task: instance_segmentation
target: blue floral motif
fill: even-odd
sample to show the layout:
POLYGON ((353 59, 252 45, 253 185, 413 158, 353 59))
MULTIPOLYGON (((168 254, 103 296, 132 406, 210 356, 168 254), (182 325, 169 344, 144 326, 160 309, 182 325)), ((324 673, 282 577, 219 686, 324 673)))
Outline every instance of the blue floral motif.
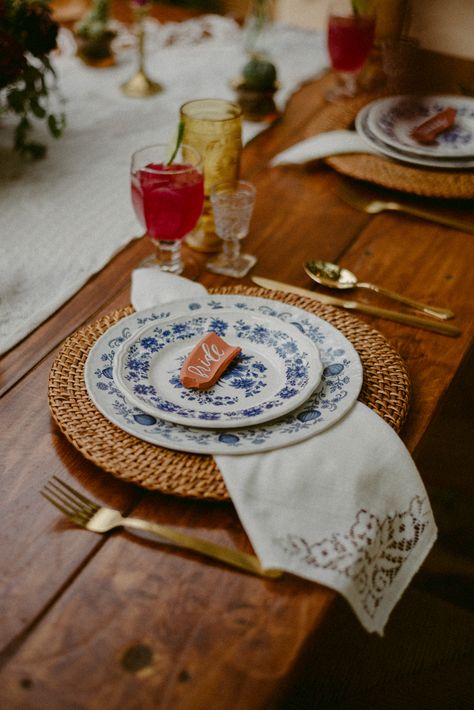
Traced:
MULTIPOLYGON (((362 370, 356 353, 350 343, 334 327, 296 307, 262 298, 229 296, 211 297, 204 296, 187 303, 190 312, 229 308, 256 314, 270 315, 285 322, 301 325, 298 329, 318 345, 323 368, 327 368, 334 364, 344 364, 344 370, 339 373, 323 377, 317 391, 302 405, 290 413, 266 423, 255 426, 235 428, 231 431, 219 429, 191 427, 167 421, 145 413, 139 408, 131 405, 116 385, 104 372, 107 366, 111 366, 118 348, 141 324, 182 314, 171 304, 169 312, 160 312, 153 309, 131 316, 114 326, 95 343, 88 359, 85 372, 87 388, 94 402, 118 426, 135 436, 169 448, 200 453, 221 453, 238 454, 271 449, 290 444, 318 433, 339 419, 353 404, 362 383, 362 370), (330 382, 338 384, 335 392, 331 391, 330 382)), ((237 372, 241 366, 237 360, 234 365, 237 372)), ((231 367, 225 377, 232 377, 231 367)))
MULTIPOLYGON (((256 417, 271 409, 277 409, 295 397, 308 385, 310 368, 308 354, 300 351, 300 347, 287 330, 253 320, 239 319, 231 320, 210 316, 194 317, 154 326, 135 342, 129 344, 123 364, 123 380, 133 384, 132 391, 145 407, 153 407, 153 411, 195 421, 237 421, 241 418, 256 417), (150 386, 148 381, 151 365, 151 357, 167 344, 200 336, 210 330, 220 335, 234 337, 237 341, 265 347, 280 359, 286 382, 266 403, 254 401, 268 386, 268 365, 253 355, 245 353, 245 349, 214 386, 205 390, 183 388, 179 374, 185 357, 180 357, 168 374, 168 383, 178 394, 178 399, 171 399, 150 386), (253 401, 251 407, 243 405, 245 400, 253 401)), ((216 301, 210 301, 212 307, 216 311, 216 301)))
MULTIPOLYGON (((400 145, 408 149, 413 148, 414 140, 408 135, 403 135, 397 128, 401 121, 413 122, 415 126, 424 120, 429 118, 446 109, 449 104, 436 100, 416 101, 412 97, 399 101, 385 110, 382 105, 375 121, 374 129, 378 127, 382 133, 379 137, 391 140, 393 145, 400 145)), ((466 122, 462 122, 461 118, 474 119, 474 111, 467 105, 457 105, 456 121, 452 127, 438 135, 433 144, 424 145, 422 150, 426 153, 436 153, 437 149, 449 147, 450 154, 456 155, 456 151, 461 151, 474 140, 474 133, 472 127, 466 122)))

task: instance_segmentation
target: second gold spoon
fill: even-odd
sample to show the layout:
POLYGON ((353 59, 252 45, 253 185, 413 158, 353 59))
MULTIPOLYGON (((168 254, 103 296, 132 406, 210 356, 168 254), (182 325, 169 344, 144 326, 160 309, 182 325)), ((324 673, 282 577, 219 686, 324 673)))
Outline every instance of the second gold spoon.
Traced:
POLYGON ((329 288, 343 289, 364 288, 372 290, 382 295, 405 304, 436 318, 443 319, 449 319, 454 317, 454 313, 450 310, 429 306, 397 293, 371 283, 358 281, 356 276, 349 270, 332 263, 318 260, 310 260, 303 265, 306 272, 313 280, 322 285, 329 288))

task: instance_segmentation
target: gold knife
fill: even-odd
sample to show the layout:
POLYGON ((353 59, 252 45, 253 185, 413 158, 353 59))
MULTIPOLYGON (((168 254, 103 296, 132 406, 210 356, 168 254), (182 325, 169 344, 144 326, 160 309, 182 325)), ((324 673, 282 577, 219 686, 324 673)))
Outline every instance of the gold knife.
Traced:
POLYGON ((337 306, 352 310, 357 310, 363 313, 409 325, 426 329, 434 332, 453 337, 459 336, 461 332, 458 328, 450 324, 440 323, 416 316, 386 309, 350 300, 338 298, 299 287, 262 277, 252 276, 252 281, 259 286, 268 289, 281 291, 306 297, 328 305, 337 306))

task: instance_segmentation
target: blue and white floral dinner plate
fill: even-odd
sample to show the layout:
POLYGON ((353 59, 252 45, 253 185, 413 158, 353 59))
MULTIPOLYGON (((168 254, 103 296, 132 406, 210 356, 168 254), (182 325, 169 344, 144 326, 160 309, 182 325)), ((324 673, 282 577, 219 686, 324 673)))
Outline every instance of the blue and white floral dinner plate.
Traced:
POLYGON ((209 310, 199 309, 163 322, 153 322, 140 329, 119 348, 113 364, 113 375, 117 385, 130 402, 147 413, 166 420, 192 426, 211 428, 226 428, 260 423, 284 415, 308 399, 319 383, 323 371, 317 346, 296 327, 272 316, 241 310, 209 310), (181 384, 180 372, 184 362, 195 345, 209 332, 214 332, 230 345, 240 347, 241 351, 216 383, 206 390, 190 389, 181 384))
POLYGON ((334 326, 312 314, 294 306, 266 298, 234 295, 209 295, 193 299, 188 299, 141 311, 119 321, 97 340, 90 352, 85 365, 85 382, 91 400, 104 416, 121 429, 142 440, 171 449, 191 453, 236 455, 266 451, 297 443, 327 429, 344 416, 354 405, 362 385, 363 374, 360 360, 353 346, 334 326), (296 327, 315 344, 318 349, 323 369, 320 384, 310 397, 296 409, 277 419, 257 425, 230 429, 205 429, 174 423, 147 413, 132 403, 117 386, 113 378, 113 363, 116 352, 141 327, 150 323, 160 324, 182 315, 184 311, 190 314, 214 312, 216 319, 221 311, 271 316, 296 327))
POLYGON ((373 102, 368 106, 367 117, 368 126, 375 136, 391 147, 425 157, 462 159, 467 158, 474 158, 474 99, 469 97, 445 95, 415 96, 411 94, 380 99, 373 102), (449 129, 439 134, 433 144, 421 144, 411 137, 411 131, 424 121, 449 107, 454 108, 457 112, 454 125, 449 129))

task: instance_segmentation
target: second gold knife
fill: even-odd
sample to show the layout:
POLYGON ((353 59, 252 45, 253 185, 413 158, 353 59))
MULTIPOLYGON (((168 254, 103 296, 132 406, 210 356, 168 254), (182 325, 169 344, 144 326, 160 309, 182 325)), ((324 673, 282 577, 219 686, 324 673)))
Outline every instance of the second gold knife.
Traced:
POLYGON ((342 299, 270 279, 256 276, 252 276, 252 281, 261 287, 273 290, 277 290, 306 297, 328 305, 337 306, 352 310, 356 310, 366 314, 425 329, 441 334, 453 337, 459 336, 461 332, 457 327, 449 324, 435 322, 424 318, 413 315, 390 310, 350 300, 342 299))

